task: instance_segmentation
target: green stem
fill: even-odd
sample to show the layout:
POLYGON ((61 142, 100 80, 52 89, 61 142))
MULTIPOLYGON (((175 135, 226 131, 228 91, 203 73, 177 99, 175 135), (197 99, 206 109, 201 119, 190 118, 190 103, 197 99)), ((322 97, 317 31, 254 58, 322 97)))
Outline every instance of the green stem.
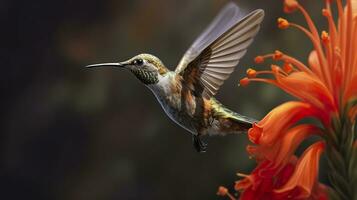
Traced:
POLYGON ((355 124, 351 122, 348 117, 342 117, 333 119, 333 123, 332 127, 329 131, 329 136, 327 139, 327 146, 326 151, 329 168, 329 179, 333 189, 333 194, 329 195, 331 199, 342 200, 356 200, 357 196, 354 194, 356 189, 355 181, 356 177, 356 151, 353 145, 354 139, 355 137, 354 132, 354 128, 355 124))

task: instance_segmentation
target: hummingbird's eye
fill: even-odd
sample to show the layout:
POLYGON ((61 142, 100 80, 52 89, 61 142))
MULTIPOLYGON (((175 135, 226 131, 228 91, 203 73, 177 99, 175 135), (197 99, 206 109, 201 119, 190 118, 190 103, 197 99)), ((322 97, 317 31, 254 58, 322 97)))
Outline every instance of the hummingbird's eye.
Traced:
POLYGON ((134 65, 139 66, 140 66, 144 63, 142 59, 137 59, 135 60, 134 61, 134 65))

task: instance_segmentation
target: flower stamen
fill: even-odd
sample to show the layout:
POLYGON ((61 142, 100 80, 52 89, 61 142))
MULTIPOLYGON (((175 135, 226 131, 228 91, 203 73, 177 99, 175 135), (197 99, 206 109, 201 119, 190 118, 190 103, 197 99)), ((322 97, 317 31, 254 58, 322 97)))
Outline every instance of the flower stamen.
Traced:
POLYGON ((321 73, 323 74, 320 74, 322 78, 322 81, 325 82, 329 89, 330 88, 331 90, 332 86, 329 71, 326 67, 327 66, 326 59, 322 50, 320 43, 320 39, 318 38, 316 39, 313 34, 303 27, 297 24, 291 23, 290 24, 290 25, 300 30, 306 34, 313 44, 314 47, 318 56, 317 55, 320 64, 321 66, 321 73))
POLYGON ((313 75, 312 71, 304 64, 295 58, 292 57, 285 54, 282 59, 283 60, 288 63, 293 64, 291 65, 296 66, 298 70, 305 72, 311 75, 313 75))
POLYGON ((236 200, 236 198, 232 195, 230 193, 226 187, 222 186, 221 185, 218 189, 217 193, 215 193, 219 196, 227 196, 232 200, 236 200))
POLYGON ((245 87, 243 86, 247 86, 250 82, 250 79, 247 77, 243 77, 245 78, 241 79, 239 85, 245 87))
POLYGON ((273 59, 276 60, 281 60, 283 56, 283 53, 281 51, 277 50, 274 52, 273 59))
POLYGON ((279 85, 276 80, 263 78, 254 78, 248 79, 247 77, 240 80, 240 85, 244 86, 249 84, 251 81, 258 82, 262 82, 274 85, 278 87, 280 87, 280 83, 279 85), (245 85, 242 84, 242 80, 243 82, 245 85))
POLYGON ((286 29, 289 28, 290 24, 286 19, 282 18, 278 18, 277 20, 278 26, 278 28, 282 29, 286 29))
POLYGON ((315 26, 313 21, 308 13, 301 5, 297 4, 297 7, 303 15, 304 16, 310 30, 314 38, 318 41, 319 39, 318 32, 316 26, 315 26))
POLYGON ((332 42, 332 46, 335 46, 336 44, 334 39, 337 33, 336 26, 334 21, 332 17, 330 5, 329 1, 326 1, 326 9, 323 9, 322 11, 322 15, 326 17, 328 22, 329 29, 330 35, 331 33, 332 42))
POLYGON ((264 57, 262 56, 256 56, 254 60, 255 63, 260 64, 264 62, 264 57))
POLYGON ((294 69, 293 65, 289 63, 285 62, 283 66, 284 73, 285 72, 288 74, 290 74, 294 69))
POLYGON ((298 9, 298 5, 299 5, 297 1, 295 0, 285 0, 284 3, 284 12, 289 13, 291 13, 297 10, 298 9))
POLYGON ((241 173, 236 173, 237 176, 242 177, 248 177, 249 175, 241 173))
POLYGON ((257 71, 251 68, 248 68, 246 72, 248 78, 255 78, 257 74, 257 71))
POLYGON ((329 43, 330 39, 329 35, 326 31, 322 31, 321 35, 322 43, 323 41, 324 45, 327 45, 329 43))

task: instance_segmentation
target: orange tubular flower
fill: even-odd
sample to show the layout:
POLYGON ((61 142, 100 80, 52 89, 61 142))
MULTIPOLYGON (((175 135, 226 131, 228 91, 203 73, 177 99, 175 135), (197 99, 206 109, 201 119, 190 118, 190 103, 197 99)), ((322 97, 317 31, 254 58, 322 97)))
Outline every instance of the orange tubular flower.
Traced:
POLYGON ((235 187, 236 191, 243 191, 241 195, 241 199, 254 200, 267 199, 271 200, 276 199, 317 199, 321 200, 328 199, 326 193, 326 187, 320 184, 316 180, 320 156, 324 148, 324 143, 318 142, 309 147, 299 159, 291 155, 288 162, 283 165, 282 169, 272 169, 271 165, 273 162, 266 160, 260 163, 257 168, 253 171, 251 175, 245 175, 244 179, 236 182, 235 187))
POLYGON ((356 160, 357 155, 354 128, 357 112, 357 0, 346 0, 346 5, 342 6, 342 0, 325 0, 325 7, 322 11, 322 15, 327 19, 328 30, 319 32, 309 14, 297 0, 284 0, 284 9, 286 13, 300 12, 304 17, 307 23, 307 28, 278 17, 278 25, 280 29, 294 28, 305 34, 312 41, 313 49, 308 58, 308 65, 278 50, 272 53, 255 57, 255 62, 259 64, 264 63, 266 59, 283 62, 284 66, 272 65, 270 70, 258 71, 251 69, 247 69, 247 76, 240 81, 240 86, 246 86, 253 82, 261 82, 274 85, 298 99, 298 101, 290 101, 276 107, 260 121, 254 124, 248 132, 249 139, 254 145, 247 145, 247 151, 258 163, 257 167, 248 175, 237 174, 244 178, 236 182, 235 189, 240 192, 240 199, 245 200, 258 199, 263 200, 286 199, 328 199, 327 191, 340 199, 356 199, 354 192, 356 186, 354 181, 357 177, 356 160), (322 153, 326 153, 329 169, 329 180, 333 188, 328 188, 318 181, 319 160, 322 153), (313 135, 318 136, 321 140, 308 147, 300 157, 294 155, 296 149, 304 140, 313 135), (305 124, 300 121, 306 118, 314 118, 322 123, 316 124, 305 124), (332 3, 336 3, 338 17, 337 22, 333 19, 332 3))

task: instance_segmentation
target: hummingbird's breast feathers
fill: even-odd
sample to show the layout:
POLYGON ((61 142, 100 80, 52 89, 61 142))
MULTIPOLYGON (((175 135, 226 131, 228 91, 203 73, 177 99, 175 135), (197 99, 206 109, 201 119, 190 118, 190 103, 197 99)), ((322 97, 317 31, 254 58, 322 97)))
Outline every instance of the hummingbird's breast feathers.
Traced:
POLYGON ((181 85, 182 80, 181 76, 177 76, 174 72, 168 72, 161 76, 160 74, 159 79, 159 80, 157 84, 148 86, 153 92, 160 102, 168 105, 177 109, 181 109, 181 101, 182 83, 181 85))
POLYGON ((173 72, 169 72, 164 76, 159 78, 159 83, 155 86, 157 87, 155 93, 160 96, 161 100, 165 105, 178 111, 179 112, 184 113, 193 118, 196 112, 197 104, 197 100, 202 98, 194 95, 192 90, 184 84, 183 77, 173 72))

